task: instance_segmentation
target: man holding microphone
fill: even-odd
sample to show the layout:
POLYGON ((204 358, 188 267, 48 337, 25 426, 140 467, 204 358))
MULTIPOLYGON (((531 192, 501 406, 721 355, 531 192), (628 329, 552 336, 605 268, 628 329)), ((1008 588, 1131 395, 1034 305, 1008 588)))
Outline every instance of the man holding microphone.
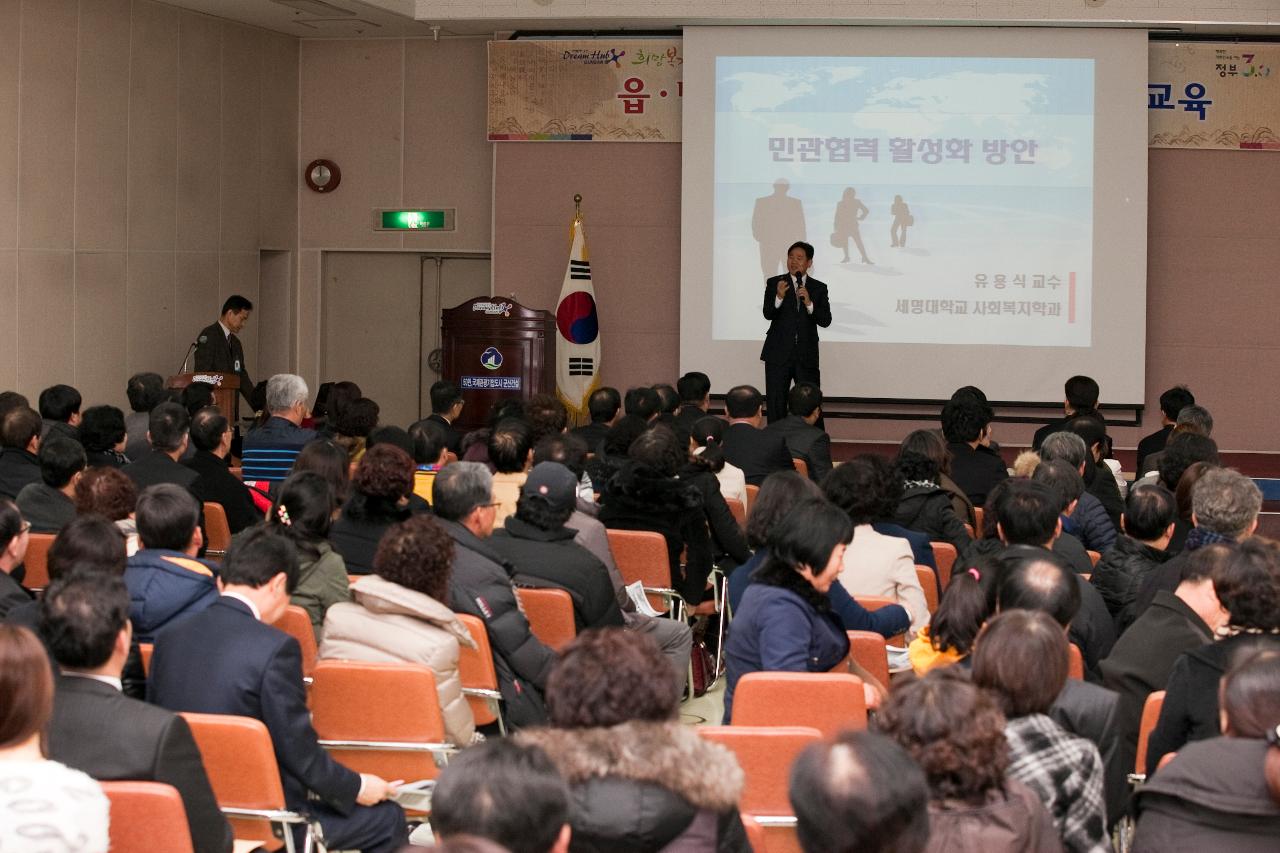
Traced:
POLYGON ((821 387, 817 328, 830 326, 832 319, 827 286, 820 281, 809 278, 808 271, 812 264, 814 250, 811 244, 799 241, 790 246, 787 255, 787 273, 766 279, 762 313, 770 323, 760 357, 765 363, 767 409, 768 421, 772 423, 787 416, 787 396, 793 382, 809 382, 821 387))

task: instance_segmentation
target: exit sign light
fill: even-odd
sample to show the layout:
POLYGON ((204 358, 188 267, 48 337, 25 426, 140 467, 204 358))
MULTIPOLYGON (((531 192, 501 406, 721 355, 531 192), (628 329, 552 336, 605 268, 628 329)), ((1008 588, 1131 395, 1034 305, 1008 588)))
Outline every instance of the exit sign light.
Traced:
POLYGON ((380 209, 375 211, 373 230, 414 231, 452 231, 455 227, 455 208, 445 209, 380 209))

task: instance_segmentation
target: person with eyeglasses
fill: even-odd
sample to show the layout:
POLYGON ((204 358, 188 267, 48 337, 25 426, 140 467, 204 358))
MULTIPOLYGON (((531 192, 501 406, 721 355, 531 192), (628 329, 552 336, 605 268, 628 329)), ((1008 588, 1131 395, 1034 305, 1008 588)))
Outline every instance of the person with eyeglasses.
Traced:
POLYGON ((0 619, 4 618, 13 607, 29 601, 31 597, 12 575, 22 564, 28 547, 31 524, 25 521, 14 502, 7 499, 0 499, 0 619))

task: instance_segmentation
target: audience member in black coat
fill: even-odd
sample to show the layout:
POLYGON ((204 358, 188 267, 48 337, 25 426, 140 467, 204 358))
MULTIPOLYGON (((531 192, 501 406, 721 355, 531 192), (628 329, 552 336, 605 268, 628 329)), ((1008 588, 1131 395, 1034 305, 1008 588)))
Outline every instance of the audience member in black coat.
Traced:
POLYGON ((457 384, 448 380, 440 380, 432 384, 429 393, 433 412, 427 418, 442 425, 446 433, 446 448, 456 456, 460 456, 462 435, 452 424, 460 417, 464 404, 464 398, 457 384))
POLYGON ((964 557, 970 550, 972 539, 965 527, 965 522, 955 513, 950 494, 938 484, 941 472, 937 459, 946 455, 946 445, 938 434, 931 430, 916 430, 907 436, 900 447, 896 463, 896 472, 903 485, 903 491, 895 513, 894 522, 906 528, 927 534, 930 540, 949 543, 955 547, 959 556, 964 557))
POLYGON ((588 399, 587 406, 591 420, 589 424, 572 429, 572 433, 585 443, 589 453, 598 454, 600 446, 613 425, 615 425, 621 416, 621 397, 617 389, 610 387, 601 387, 592 392, 588 399))
POLYGON ((822 392, 815 384, 804 382, 794 385, 788 394, 789 416, 769 424, 765 431, 782 434, 792 459, 802 459, 807 464, 809 477, 816 483, 820 483, 833 468, 830 436, 820 426, 822 415, 822 392))
POLYGON ((189 445, 189 415, 181 405, 171 402, 158 405, 150 414, 148 434, 152 450, 122 469, 134 482, 140 492, 148 486, 164 483, 179 485, 190 490, 199 476, 196 472, 178 462, 189 445))
POLYGON ((975 506, 985 504, 987 495, 996 484, 1009 477, 1003 458, 990 448, 993 412, 990 407, 971 399, 950 400, 944 407, 941 418, 943 431, 951 457, 951 478, 975 506))
MULTIPOLYGON (((729 573, 749 559, 751 552, 742 529, 733 515, 721 491, 720 482, 717 477, 725 462, 721 449, 713 442, 702 450, 701 454, 690 454, 686 463, 679 471, 678 478, 695 486, 701 495, 704 514, 711 534, 714 560, 719 567, 729 573)), ((680 446, 694 446, 689 433, 677 428, 676 433, 677 441, 680 446)))
POLYGON ((1077 415, 1095 411, 1099 402, 1100 390, 1096 381, 1088 376, 1077 375, 1069 378, 1064 384, 1064 400, 1063 409, 1065 417, 1051 422, 1037 430, 1033 436, 1032 449, 1038 452, 1048 435, 1064 430, 1071 419, 1077 415))
POLYGON ((1099 500, 1115 528, 1119 529, 1121 516, 1124 511, 1124 501, 1112 471, 1103 461, 1108 444, 1105 422, 1096 411, 1075 416, 1068 422, 1068 429, 1083 440, 1088 450, 1082 475, 1087 491, 1099 500))
POLYGON ((195 448, 195 455, 184 464, 199 475, 191 489, 201 501, 220 504, 225 511, 230 531, 234 534, 262 520, 262 513, 257 510, 248 491, 243 482, 231 474, 226 461, 234 431, 227 419, 215 408, 206 408, 197 412, 191 422, 190 439, 195 448))
POLYGON ((11 574, 22 565, 29 541, 29 527, 23 519, 16 505, 10 500, 0 498, 0 619, 5 619, 13 608, 26 604, 31 601, 31 597, 11 574))
POLYGON ((357 467, 352 479, 353 494, 330 529, 329 539, 333 547, 343 558, 349 574, 368 574, 373 572, 373 558, 380 540, 388 528, 410 517, 409 497, 414 487, 414 464, 412 458, 400 448, 389 444, 379 444, 367 450, 357 467))
POLYGON ((108 467, 121 468, 129 462, 124 452, 127 445, 127 436, 125 416, 121 410, 113 406, 102 405, 88 408, 84 412, 78 429, 80 442, 86 453, 88 467, 108 467))
POLYGON ((1123 633, 1136 617, 1136 600, 1146 577, 1171 558, 1165 549, 1173 532, 1176 509, 1174 496, 1161 485, 1135 486, 1126 500, 1126 511, 1122 519, 1122 527, 1125 532, 1108 551, 1104 553, 1092 573, 1091 582, 1102 596, 1115 622, 1117 633, 1123 633))
POLYGON ((74 518, 76 510, 72 497, 77 483, 84 471, 86 460, 85 452, 79 443, 58 435, 53 435, 42 442, 38 456, 41 468, 41 481, 26 485, 19 494, 16 503, 24 518, 34 533, 56 533, 74 518))
POLYGON ((0 454, 0 496, 13 501, 25 486, 41 480, 40 469, 37 453, 40 445, 42 424, 39 414, 30 408, 23 406, 9 410, 0 422, 0 447, 4 448, 0 454))
POLYGON ((692 371, 681 376, 676 385, 680 400, 680 405, 675 415, 676 426, 692 433, 694 424, 709 413, 711 383, 709 378, 704 372, 692 371))
POLYGON ((744 385, 732 388, 726 396, 726 408, 730 421, 722 443, 725 459, 743 471, 747 484, 759 486, 769 474, 795 468, 786 441, 782 435, 761 428, 764 421, 763 400, 758 390, 751 386, 744 385))
POLYGON ((1163 451, 1181 411, 1184 407, 1195 404, 1195 397, 1186 386, 1175 386, 1162 393, 1159 400, 1161 415, 1161 429, 1143 438, 1137 446, 1135 471, 1137 477, 1141 477, 1154 468, 1147 467, 1146 461, 1151 455, 1163 451))

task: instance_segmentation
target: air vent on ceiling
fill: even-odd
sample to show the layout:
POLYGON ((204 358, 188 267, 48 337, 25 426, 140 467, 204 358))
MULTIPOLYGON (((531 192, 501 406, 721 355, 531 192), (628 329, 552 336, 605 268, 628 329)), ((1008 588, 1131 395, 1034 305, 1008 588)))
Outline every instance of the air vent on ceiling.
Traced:
POLYGON ((338 15, 345 16, 354 16, 356 12, 319 0, 271 0, 277 4, 290 8, 300 13, 326 17, 338 15))
POLYGON ((367 31, 381 28, 380 24, 361 19, 347 18, 345 19, 293 19, 292 24, 309 29, 321 31, 328 33, 349 33, 362 34, 367 31))

